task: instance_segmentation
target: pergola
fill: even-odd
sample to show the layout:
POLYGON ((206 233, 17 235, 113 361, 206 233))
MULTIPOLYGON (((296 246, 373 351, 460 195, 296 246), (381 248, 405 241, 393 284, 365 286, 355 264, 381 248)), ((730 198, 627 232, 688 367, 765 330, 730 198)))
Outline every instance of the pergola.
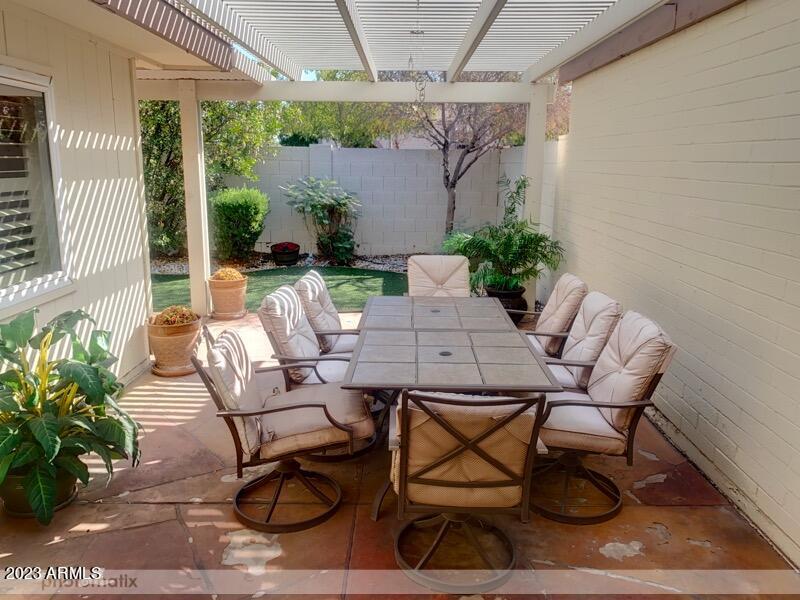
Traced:
MULTIPOLYGON (((524 173, 537 183, 542 180, 544 135, 546 108, 554 88, 548 76, 561 66, 663 5, 666 0, 96 0, 92 1, 179 46, 201 61, 191 66, 167 65, 144 61, 137 70, 138 98, 180 101, 192 308, 200 314, 207 313, 206 281, 210 268, 200 101, 214 100, 412 102, 418 98, 414 82, 379 81, 379 71, 407 70, 411 53, 415 70, 443 72, 443 81, 426 85, 425 103, 528 103, 524 173), (368 81, 348 82, 301 81, 304 72, 322 69, 365 71, 368 81), (493 83, 462 81, 462 74, 471 71, 518 72, 519 82, 493 83)), ((525 211, 536 220, 542 186, 532 186, 525 211)))

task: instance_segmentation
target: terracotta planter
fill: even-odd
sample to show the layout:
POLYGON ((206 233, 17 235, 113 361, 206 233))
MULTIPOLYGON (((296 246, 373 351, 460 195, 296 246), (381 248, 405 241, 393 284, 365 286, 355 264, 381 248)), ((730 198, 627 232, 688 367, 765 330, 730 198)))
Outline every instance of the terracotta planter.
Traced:
POLYGON ((216 319, 225 320, 230 320, 242 318, 247 312, 245 304, 246 300, 247 276, 243 279, 239 280, 223 280, 207 279, 212 300, 212 317, 216 319))
MULTIPOLYGON (((498 298, 505 309, 522 310, 527 310, 528 306, 526 299, 523 297, 526 287, 521 287, 515 290, 500 290, 487 287, 486 292, 487 296, 498 298)), ((509 316, 516 325, 525 317, 522 314, 510 313, 509 316)))
MULTIPOLYGON (((3 506, 6 513, 13 517, 31 518, 35 516, 29 504, 23 484, 26 475, 20 474, 8 474, 0 487, 0 497, 3 501, 3 506)), ((59 510, 70 504, 77 496, 76 477, 64 469, 56 469, 56 493, 54 510, 59 510)))
POLYGON ((200 319, 188 324, 172 325, 154 325, 155 314, 148 324, 148 333, 151 350, 155 357, 155 362, 151 370, 157 376, 174 377, 186 375, 196 371, 190 360, 199 338, 201 323, 200 319))

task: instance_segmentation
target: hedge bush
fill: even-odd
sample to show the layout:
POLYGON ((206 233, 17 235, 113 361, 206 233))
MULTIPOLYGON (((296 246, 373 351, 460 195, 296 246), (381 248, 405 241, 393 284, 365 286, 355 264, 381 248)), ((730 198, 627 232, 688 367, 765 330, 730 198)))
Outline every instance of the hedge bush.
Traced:
POLYGON ((248 258, 263 229, 263 221, 269 210, 269 198, 257 189, 249 188, 228 188, 220 191, 213 195, 210 202, 214 242, 217 258, 221 260, 240 258, 248 258))

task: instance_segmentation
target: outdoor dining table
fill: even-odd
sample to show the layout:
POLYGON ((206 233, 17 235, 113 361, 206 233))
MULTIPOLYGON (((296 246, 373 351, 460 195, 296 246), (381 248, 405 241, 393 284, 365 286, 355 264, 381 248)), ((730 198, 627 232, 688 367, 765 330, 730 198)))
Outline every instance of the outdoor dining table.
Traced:
MULTIPOLYGON (((527 341, 526 332, 518 330, 497 298, 481 297, 419 297, 381 296, 369 298, 359 323, 360 333, 341 387, 369 392, 377 390, 399 391, 404 389, 475 394, 488 393, 550 393, 564 391, 547 365, 527 341)), ((388 448, 395 451, 399 446, 395 411, 390 411, 388 448)), ((547 449, 540 439, 536 441, 539 454, 547 454, 547 449)))

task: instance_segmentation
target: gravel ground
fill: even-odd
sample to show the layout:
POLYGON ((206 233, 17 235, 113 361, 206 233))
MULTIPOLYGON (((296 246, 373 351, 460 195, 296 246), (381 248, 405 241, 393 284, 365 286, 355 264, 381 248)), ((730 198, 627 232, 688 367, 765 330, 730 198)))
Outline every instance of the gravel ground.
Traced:
MULTIPOLYGON (((358 256, 351 266, 356 268, 377 270, 401 273, 405 273, 408 255, 381 255, 377 256, 358 256)), ((242 272, 249 272, 267 269, 287 268, 275 265, 271 260, 269 253, 253 253, 250 260, 243 262, 239 261, 227 262, 223 265, 236 268, 242 272)), ((188 274, 188 260, 184 258, 174 259, 151 259, 151 274, 188 274)), ((296 266, 331 266, 330 261, 319 259, 312 255, 302 254, 296 266)), ((213 273, 220 265, 216 260, 212 260, 211 267, 213 273)))

